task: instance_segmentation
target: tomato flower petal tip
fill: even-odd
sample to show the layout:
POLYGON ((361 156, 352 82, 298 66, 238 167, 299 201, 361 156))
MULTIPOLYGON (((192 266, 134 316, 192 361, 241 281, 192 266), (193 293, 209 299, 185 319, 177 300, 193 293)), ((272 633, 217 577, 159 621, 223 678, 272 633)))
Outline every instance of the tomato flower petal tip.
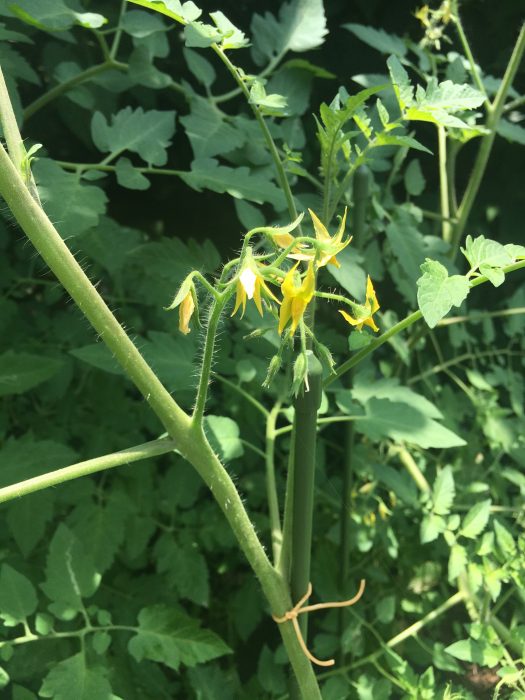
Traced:
POLYGON ((346 224, 347 210, 345 206, 345 210, 340 222, 338 230, 334 236, 331 237, 326 227, 312 210, 308 209, 310 216, 312 220, 317 241, 320 245, 320 252, 317 253, 317 266, 321 267, 332 264, 340 268, 340 264, 335 257, 352 241, 352 236, 345 241, 343 239, 346 224))

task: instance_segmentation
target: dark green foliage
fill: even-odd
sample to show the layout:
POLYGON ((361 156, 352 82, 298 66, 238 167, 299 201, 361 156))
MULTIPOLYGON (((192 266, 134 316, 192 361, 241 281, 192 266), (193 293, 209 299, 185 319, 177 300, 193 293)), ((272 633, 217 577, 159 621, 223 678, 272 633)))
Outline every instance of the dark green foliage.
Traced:
MULTIPOLYGON (((320 413, 312 561, 315 602, 352 596, 361 577, 368 581, 361 604, 345 613, 342 635, 334 612, 310 618, 310 647, 321 659, 342 653, 347 672, 322 680, 326 700, 474 698, 465 681, 471 666, 492 667, 505 682, 500 695, 517 700, 523 686, 525 555, 523 512, 525 456, 523 284, 510 276, 505 286, 503 268, 524 255, 515 234, 524 217, 500 207, 500 183, 489 177, 463 244, 465 257, 452 262, 432 211, 439 211, 435 125, 448 127, 453 148, 482 137, 482 94, 471 80, 468 64, 447 48, 437 58, 418 44, 422 30, 370 26, 363 8, 361 25, 339 2, 328 22, 338 54, 358 40, 381 53, 376 67, 350 81, 348 72, 319 49, 326 40, 327 22, 321 0, 294 0, 258 10, 239 30, 221 12, 197 17, 192 5, 166 1, 164 15, 116 2, 0 1, 0 61, 27 144, 43 143, 32 168, 46 212, 169 391, 189 410, 194 400, 201 343, 199 328, 179 335, 175 315, 164 311, 189 271, 215 276, 245 228, 289 223, 287 204, 258 124, 209 46, 216 40, 233 49, 228 56, 249 75, 272 68, 250 86, 250 100, 266 117, 301 212, 310 206, 332 225, 348 204, 352 231, 352 174, 365 162, 372 173, 365 236, 340 254, 341 268, 325 268, 319 275, 322 288, 338 285, 361 303, 369 272, 382 303, 378 323, 385 332, 418 304, 428 325, 394 338, 356 370, 352 385, 338 379, 324 392, 320 413), (332 415, 355 424, 350 513, 340 514, 344 422, 321 421, 332 415), (421 628, 418 637, 383 645, 461 590, 472 595, 421 628), (351 580, 340 586, 340 517, 351 520, 351 580), (471 292, 466 273, 485 275, 492 284, 471 292), (181 13, 192 25, 173 25, 170 13, 181 13), (94 66, 101 68, 87 80, 74 78, 94 66), (451 311, 465 318, 442 320, 451 311)), ((287 690, 286 657, 259 590, 218 507, 183 458, 176 453, 85 478, 2 505, 0 588, 0 692, 15 700, 156 700, 163 698, 222 700, 281 698, 287 690)), ((4 211, 0 226, 0 486, 5 485, 158 437, 162 429, 112 357, 4 211)), ((209 441, 232 473, 263 543, 271 549, 264 462, 266 420, 250 398, 270 408, 277 399, 285 400, 277 428, 290 428, 292 416, 282 374, 267 389, 261 386, 279 343, 274 329, 248 340, 246 334, 272 324, 249 307, 244 319, 223 319, 205 425, 209 441)), ((332 305, 319 312, 315 330, 339 363, 369 343, 369 335, 351 331, 332 305)), ((498 134, 512 144, 524 144, 519 80, 498 134)), ((276 480, 282 504, 290 441, 285 429, 276 444, 276 480)), ((487 93, 495 94, 502 61, 480 74, 487 93)), ((456 178, 463 189, 472 166, 466 156, 456 178)), ((520 180, 502 171, 499 178, 511 190, 520 180)), ((201 322, 206 325, 207 304, 202 295, 201 322)))

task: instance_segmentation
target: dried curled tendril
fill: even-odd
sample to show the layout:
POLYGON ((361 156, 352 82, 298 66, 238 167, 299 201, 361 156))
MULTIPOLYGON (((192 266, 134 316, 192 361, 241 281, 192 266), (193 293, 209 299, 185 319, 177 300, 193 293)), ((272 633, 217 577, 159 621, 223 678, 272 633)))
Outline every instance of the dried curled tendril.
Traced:
POLYGON ((359 601, 363 594, 365 589, 365 580, 361 579, 358 593, 352 598, 346 601, 322 603, 306 606, 304 605, 312 593, 312 583, 308 584, 307 592, 293 608, 280 617, 272 615, 273 620, 279 624, 291 621, 294 627, 295 632, 304 655, 313 663, 324 667, 333 666, 336 660, 332 659, 324 661, 318 659, 311 654, 306 645, 302 636, 297 618, 300 614, 323 609, 352 606, 359 601))

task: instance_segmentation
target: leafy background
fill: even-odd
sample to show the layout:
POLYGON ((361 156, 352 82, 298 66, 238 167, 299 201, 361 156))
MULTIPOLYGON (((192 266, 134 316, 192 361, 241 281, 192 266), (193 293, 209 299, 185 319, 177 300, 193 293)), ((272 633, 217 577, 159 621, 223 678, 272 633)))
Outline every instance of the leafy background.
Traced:
MULTIPOLYGON (((523 444, 523 317, 486 315, 525 305, 524 286, 512 278, 502 290, 483 289, 457 313, 470 313, 474 320, 400 338, 358 371, 351 390, 341 383, 325 396, 321 414, 356 415, 353 443, 354 479, 351 488, 351 579, 339 581, 340 502, 344 431, 339 424, 322 426, 320 436, 313 581, 319 600, 352 595, 359 577, 369 581, 365 602, 342 618, 328 613, 311 619, 312 648, 322 658, 343 649, 344 673, 325 677, 323 698, 447 698, 447 685, 461 697, 491 697, 501 677, 511 679, 499 694, 510 696, 525 642, 523 603, 525 448, 523 444), (481 603, 476 613, 459 604, 420 632, 365 664, 359 661, 455 595, 463 575, 481 603), (411 478, 414 463, 430 486, 425 492, 411 478)), ((68 484, 3 506, 0 581, 0 683, 7 698, 26 700, 36 697, 86 698, 279 698, 286 692, 285 656, 257 587, 211 497, 181 458, 173 454, 68 484)), ((232 91, 232 82, 207 51, 185 48, 180 30, 158 16, 127 8, 117 59, 130 67, 104 72, 27 115, 22 130, 29 144, 44 143, 33 169, 46 210, 154 368, 184 406, 191 406, 200 341, 197 330, 184 338, 177 333, 175 318, 163 310, 190 269, 212 274, 238 248, 240 232, 256 224, 288 221, 269 157, 249 110, 239 97, 214 105, 207 97, 232 91), (104 161, 112 172, 74 166, 104 161), (170 174, 150 174, 137 168, 169 168, 170 174)), ((0 226, 0 396, 0 485, 157 437, 162 429, 4 211, 0 226)), ((336 282, 359 298, 366 268, 376 283, 387 327, 415 305, 415 284, 423 258, 445 255, 437 224, 420 213, 438 208, 437 163, 431 156, 411 151, 389 182, 395 150, 370 163, 373 179, 367 238, 349 250, 336 282), (393 215, 387 226, 380 207, 393 215)), ((276 142, 302 154, 302 165, 316 176, 319 154, 312 115, 344 85, 349 92, 360 89, 369 74, 388 74, 385 63, 395 38, 379 53, 342 24, 369 25, 418 42, 422 33, 412 3, 327 2, 328 40, 318 49, 285 57, 312 62, 291 64, 271 78, 266 92, 287 95, 290 116, 271 120, 276 142)), ((263 464, 264 420, 242 391, 271 406, 281 387, 260 388, 277 339, 242 340, 258 318, 249 312, 243 321, 227 320, 215 364, 218 377, 209 406, 208 431, 236 478, 261 537, 269 543, 263 464)), ((96 31, 78 26, 59 0, 0 2, 0 59, 19 114, 53 86, 104 60, 96 31), (41 14, 46 30, 27 22, 25 13, 41 14)), ((522 242, 523 182, 523 129, 517 120, 497 144, 468 230, 503 242, 522 242)), ((521 12, 518 2, 508 2, 496 12, 490 3, 465 2, 462 7, 466 27, 485 75, 502 75, 521 12)), ((278 12, 278 7, 223 2, 220 10, 253 39, 256 47, 235 52, 235 60, 249 70, 262 69, 263 33, 250 30, 253 13, 278 12)), ((348 356, 348 338, 329 306, 319 321, 319 334, 341 360, 348 356)), ((120 3, 86 2, 75 11, 94 15, 81 21, 97 26, 96 12, 117 22, 120 3)), ((308 181, 296 174, 299 205, 317 207, 319 199, 308 181)), ((458 185, 467 183, 476 140, 461 153, 458 185)), ((277 443, 279 487, 283 486, 287 435, 277 443)), ((417 138, 435 151, 435 131, 423 124, 417 138)), ((516 96, 523 93, 523 69, 515 82, 516 96)))

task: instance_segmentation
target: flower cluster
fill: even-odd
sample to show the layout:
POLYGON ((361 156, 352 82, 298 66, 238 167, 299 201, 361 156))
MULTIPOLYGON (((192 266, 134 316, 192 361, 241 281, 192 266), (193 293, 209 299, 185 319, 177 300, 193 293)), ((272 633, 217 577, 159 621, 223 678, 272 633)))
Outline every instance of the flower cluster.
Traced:
POLYGON ((270 374, 274 374, 280 367, 282 347, 291 343, 299 327, 303 357, 306 355, 306 339, 307 333, 312 340, 316 354, 332 368, 333 364, 329 350, 319 342, 305 320, 305 313, 315 296, 329 299, 345 304, 346 310, 340 309, 340 314, 356 331, 361 331, 365 325, 375 332, 379 330, 373 316, 380 308, 372 282, 368 276, 364 304, 359 304, 341 295, 316 291, 316 280, 319 269, 328 265, 340 266, 337 256, 351 243, 351 237, 345 237, 346 209, 342 216, 336 233, 332 236, 316 214, 309 210, 315 236, 292 235, 302 220, 302 215, 289 225, 277 228, 265 227, 253 229, 246 234, 240 256, 237 260, 226 265, 220 278, 213 287, 198 271, 192 272, 183 282, 169 309, 179 308, 179 330, 185 334, 190 332, 190 320, 194 314, 198 320, 198 303, 195 282, 199 281, 215 299, 216 304, 225 305, 229 298, 235 294, 235 299, 232 316, 239 312, 244 316, 248 301, 252 300, 261 317, 266 309, 276 318, 278 332, 281 337, 281 349, 270 365, 270 374), (255 235, 261 236, 274 251, 260 253, 250 244, 255 235), (295 262, 291 267, 287 263, 288 259, 295 262))

